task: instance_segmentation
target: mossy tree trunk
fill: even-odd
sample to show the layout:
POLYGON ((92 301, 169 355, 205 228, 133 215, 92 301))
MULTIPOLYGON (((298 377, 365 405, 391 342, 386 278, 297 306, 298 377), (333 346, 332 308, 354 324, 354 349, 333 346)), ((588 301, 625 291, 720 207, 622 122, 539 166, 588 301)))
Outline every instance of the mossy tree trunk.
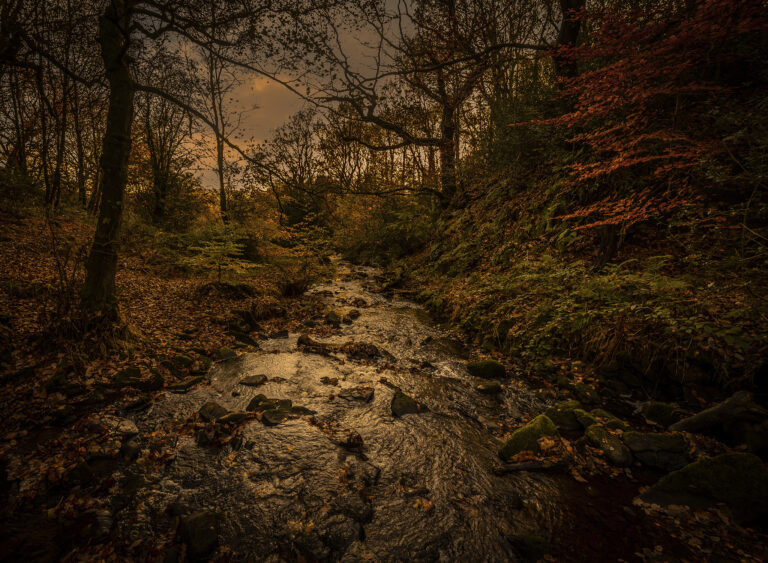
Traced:
POLYGON ((130 72, 128 51, 130 42, 129 33, 133 0, 111 0, 99 21, 99 41, 107 79, 110 89, 107 124, 102 146, 100 190, 101 202, 94 240, 86 265, 86 278, 81 294, 81 308, 86 315, 112 322, 120 320, 115 284, 118 258, 118 237, 122 218, 124 194, 127 181, 128 160, 131 147, 131 129, 134 112, 135 85, 130 72))

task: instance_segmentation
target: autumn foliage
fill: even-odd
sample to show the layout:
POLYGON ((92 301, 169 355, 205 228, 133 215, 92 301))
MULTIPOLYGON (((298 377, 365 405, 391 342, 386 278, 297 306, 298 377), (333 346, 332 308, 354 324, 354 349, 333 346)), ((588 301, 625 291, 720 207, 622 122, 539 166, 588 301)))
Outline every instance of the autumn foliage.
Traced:
POLYGON ((554 54, 561 60, 574 61, 582 71, 578 76, 560 79, 558 86, 569 111, 557 117, 531 123, 565 128, 577 152, 577 159, 569 164, 569 184, 583 189, 585 185, 597 187, 597 198, 561 218, 591 218, 582 228, 611 224, 626 226, 650 218, 706 194, 706 184, 700 170, 722 158, 730 158, 739 148, 722 125, 725 116, 736 113, 760 80, 757 67, 765 49, 768 12, 763 2, 740 0, 703 0, 685 3, 664 0, 644 9, 631 9, 619 6, 571 15, 582 19, 591 39, 581 45, 560 47, 554 54))

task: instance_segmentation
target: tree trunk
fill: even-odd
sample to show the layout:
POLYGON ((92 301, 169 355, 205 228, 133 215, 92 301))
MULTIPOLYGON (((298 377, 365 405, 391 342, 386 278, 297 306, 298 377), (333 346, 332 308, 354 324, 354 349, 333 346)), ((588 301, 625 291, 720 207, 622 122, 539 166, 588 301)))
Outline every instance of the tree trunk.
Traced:
POLYGON ((441 189, 444 204, 449 205, 455 199, 457 190, 456 169, 456 145, 455 108, 445 104, 443 108, 441 124, 441 143, 439 148, 441 189))
POLYGON ((63 90, 61 104, 61 116, 57 124, 57 144, 56 148, 57 152, 51 187, 52 192, 51 197, 51 203, 55 206, 60 205, 61 193, 62 171, 64 158, 68 115, 68 81, 65 79, 63 83, 63 90))
MULTIPOLYGON (((560 0, 560 4, 563 18, 559 31, 557 46, 571 46, 576 45, 581 25, 581 20, 573 18, 573 12, 580 11, 585 6, 586 0, 560 0)), ((577 76, 578 70, 575 61, 558 57, 554 58, 556 76, 566 78, 577 76)))
POLYGON ((79 87, 75 83, 73 97, 73 124, 75 133, 77 160, 77 171, 76 173, 78 200, 83 208, 86 208, 87 202, 86 198, 85 175, 85 156, 80 117, 80 113, 81 109, 79 95, 79 87))
POLYGON ((111 0, 99 22, 99 40, 108 83, 110 87, 109 106, 101 159, 101 205, 94 240, 86 266, 86 278, 81 295, 81 307, 84 313, 100 317, 108 322, 120 321, 115 282, 118 259, 117 252, 119 230, 122 217, 124 193, 127 180, 127 169, 131 143, 131 131, 135 86, 131 76, 128 60, 128 33, 131 17, 131 7, 123 0, 111 0))

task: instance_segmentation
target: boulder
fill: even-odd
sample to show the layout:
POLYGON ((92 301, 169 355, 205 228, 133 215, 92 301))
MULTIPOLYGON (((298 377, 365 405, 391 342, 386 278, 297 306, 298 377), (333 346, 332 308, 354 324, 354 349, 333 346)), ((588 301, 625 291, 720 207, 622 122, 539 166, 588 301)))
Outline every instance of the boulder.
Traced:
POLYGON ((559 403, 548 408, 544 414, 551 419, 560 430, 580 430, 582 426, 577 417, 575 411, 581 409, 581 405, 578 401, 570 399, 559 403))
POLYGON ((539 440, 543 437, 559 437, 559 433, 557 428, 553 421, 542 413, 524 426, 514 432, 501 448, 499 454, 502 459, 506 460, 523 451, 530 451, 536 453, 541 451, 539 440))
POLYGON ((276 408, 263 411, 261 417, 261 422, 266 426, 274 426, 278 425, 287 419, 292 414, 292 410, 289 408, 276 408))
POLYGON ((587 404, 599 404, 601 400, 600 396, 594 387, 582 382, 577 382, 572 387, 573 392, 580 402, 587 404))
POLYGON ((202 406, 198 412, 201 418, 206 421, 214 421, 228 414, 229 412, 226 408, 213 401, 209 401, 202 406))
POLYGON ((586 429, 585 435, 588 441, 594 446, 602 450, 609 461, 614 465, 621 467, 626 467, 632 464, 632 455, 630 451, 622 442, 618 437, 611 433, 605 428, 598 425, 593 425, 586 429))
POLYGON ((196 512, 189 515, 182 516, 179 523, 178 534, 182 541, 187 547, 187 554, 190 561, 205 561, 211 555, 218 545, 219 539, 219 518, 215 513, 204 511, 206 512, 196 512))
POLYGON ((256 374, 254 375, 250 375, 246 377, 240 381, 240 385, 255 387, 259 386, 267 382, 268 379, 266 375, 262 374, 256 374))
POLYGON ((380 350, 373 344, 362 342, 349 342, 342 345, 340 349, 342 352, 351 358, 358 359, 374 359, 380 357, 382 354, 380 350))
POLYGON ((626 432, 623 436, 624 442, 636 459, 648 466, 654 467, 668 471, 679 469, 688 463, 688 444, 683 435, 678 433, 656 433, 626 432))
POLYGON ((748 421, 759 422, 768 419, 768 410, 754 402, 751 393, 744 391, 739 391, 724 401, 697 414, 679 421, 670 426, 670 430, 697 433, 716 433, 735 421, 748 421))
POLYGON ((497 381, 481 379, 475 383, 474 388, 479 392, 484 394, 495 395, 501 393, 502 389, 500 383, 497 381))
POLYGON ((292 401, 289 399, 282 399, 268 398, 262 394, 258 394, 251 400, 246 408, 246 411, 253 412, 261 412, 272 409, 277 409, 281 408, 290 410, 292 406, 292 401))
POLYGON ((338 311, 334 310, 329 310, 326 314, 324 318, 326 323, 335 327, 338 327, 341 323, 343 319, 343 315, 338 311))
POLYGON ((702 458, 686 466, 663 477, 639 497, 646 502, 663 505, 684 505, 696 508, 706 508, 722 502, 728 505, 739 522, 746 523, 768 513, 768 470, 760 459, 756 455, 745 453, 727 453, 710 458, 702 458))
POLYGON ((470 362, 465 366, 471 375, 483 379, 506 379, 506 368, 500 363, 493 360, 479 360, 477 361, 470 362))
POLYGON ((427 407, 405 394, 400 390, 396 390, 391 401, 391 411, 394 416, 399 417, 409 414, 418 414, 430 411, 427 407))

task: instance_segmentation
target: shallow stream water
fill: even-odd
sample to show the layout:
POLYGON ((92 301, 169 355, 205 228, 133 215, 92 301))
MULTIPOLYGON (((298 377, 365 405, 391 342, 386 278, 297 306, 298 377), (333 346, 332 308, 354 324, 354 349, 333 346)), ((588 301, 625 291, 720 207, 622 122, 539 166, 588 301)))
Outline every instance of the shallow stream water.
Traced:
POLYGON ((251 419, 242 428, 242 438, 221 447, 202 446, 191 432, 178 435, 171 461, 147 475, 124 476, 132 507, 118 523, 123 532, 138 539, 172 526, 167 507, 214 512, 220 517, 220 544, 232 549, 226 558, 237 561, 360 560, 389 561, 519 561, 521 537, 546 537, 562 523, 558 487, 551 477, 539 473, 497 475, 499 439, 492 434, 494 421, 530 412, 531 397, 509 385, 498 398, 476 392, 465 366, 467 354, 431 322, 424 310, 412 302, 370 291, 375 271, 341 264, 337 280, 312 289, 329 307, 344 311, 359 309, 360 317, 318 341, 335 345, 353 341, 374 344, 382 356, 357 360, 339 351, 326 355, 304 352, 297 344, 299 334, 262 341, 260 350, 213 366, 210 383, 183 394, 168 394, 134 419, 143 435, 189 417, 211 400, 232 411, 242 411, 257 394, 291 401, 316 413, 291 418, 273 427, 251 419), (428 407, 429 411, 394 417, 390 405, 396 387, 428 407), (239 384, 244 376, 265 374, 270 380, 256 388, 239 384), (344 442, 344 437, 356 433, 362 438, 362 448, 344 442), (359 391, 360 387, 374 389, 371 400, 359 391))

